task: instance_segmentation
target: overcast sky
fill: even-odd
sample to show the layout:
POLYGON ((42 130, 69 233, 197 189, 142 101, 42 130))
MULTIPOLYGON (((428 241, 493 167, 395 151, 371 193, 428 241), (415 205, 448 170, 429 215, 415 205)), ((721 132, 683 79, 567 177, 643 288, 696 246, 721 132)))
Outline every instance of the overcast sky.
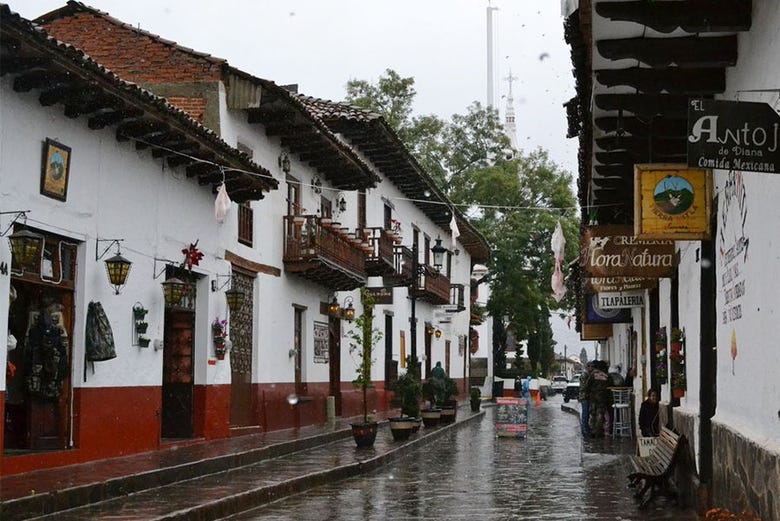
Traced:
MULTIPOLYGON (((486 0, 231 0, 216 2, 209 0, 88 0, 84 2, 117 18, 185 46, 223 58, 237 68, 280 84, 298 84, 301 93, 333 100, 343 100, 347 80, 355 78, 374 81, 389 67, 405 77, 414 76, 417 95, 414 112, 448 118, 455 113, 464 113, 471 101, 487 102, 486 0)), ((494 0, 495 64, 499 107, 503 115, 508 83, 500 79, 508 76, 510 68, 518 78, 513 87, 519 147, 528 151, 539 146, 549 150, 553 160, 569 172, 576 171, 576 140, 566 139, 566 118, 562 104, 574 95, 569 51, 563 39, 563 24, 559 0, 494 0)), ((9 0, 10 8, 30 20, 66 4, 65 0, 9 0)))
MULTIPOLYGON (((186 46, 227 60, 233 66, 251 74, 281 84, 298 84, 300 93, 333 100, 343 100, 348 79, 375 80, 389 67, 405 77, 414 77, 417 94, 414 110, 418 114, 435 114, 443 118, 462 112, 474 101, 487 102, 487 61, 486 0, 225 0, 88 0, 84 3, 140 28, 186 46)), ((577 141, 565 138, 567 125, 563 103, 575 95, 569 49, 564 42, 559 0, 493 0, 494 15, 496 99, 503 118, 508 82, 501 80, 511 73, 518 78, 513 85, 518 147, 527 151, 539 147, 547 149, 553 161, 575 174, 577 141)), ((65 5, 65 0, 7 0, 12 10, 30 20, 65 5)), ((570 354, 579 354, 580 345, 587 345, 593 358, 593 342, 579 342, 578 334, 564 326, 561 320, 552 320, 559 351, 567 343, 570 354)))

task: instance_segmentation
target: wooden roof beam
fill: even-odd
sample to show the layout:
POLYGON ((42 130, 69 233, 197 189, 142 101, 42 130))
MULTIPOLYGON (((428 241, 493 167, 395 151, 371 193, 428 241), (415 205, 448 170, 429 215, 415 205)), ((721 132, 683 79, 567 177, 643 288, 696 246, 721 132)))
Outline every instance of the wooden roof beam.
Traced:
POLYGON ((646 26, 663 33, 670 33, 679 27, 690 33, 744 31, 751 28, 751 0, 689 0, 685 2, 664 0, 649 1, 596 2, 595 11, 601 16, 616 21, 634 22, 646 26))
POLYGON ((612 60, 629 59, 634 59, 652 67, 665 67, 675 64, 680 67, 723 67, 735 65, 737 60, 737 39, 736 35, 713 37, 639 38, 601 40, 596 43, 599 54, 605 58, 612 60))

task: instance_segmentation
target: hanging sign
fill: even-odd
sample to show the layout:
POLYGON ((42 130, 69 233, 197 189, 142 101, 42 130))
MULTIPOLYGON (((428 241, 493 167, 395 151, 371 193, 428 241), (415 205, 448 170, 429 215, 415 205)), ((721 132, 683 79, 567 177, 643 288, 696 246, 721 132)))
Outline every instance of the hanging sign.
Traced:
POLYGON ((583 323, 628 323, 632 322, 632 318, 630 309, 612 308, 603 308, 600 304, 598 294, 587 294, 585 297, 585 315, 583 318, 583 323))
POLYGON ((642 308, 645 304, 644 291, 632 291, 628 292, 606 292, 597 294, 598 307, 602 310, 610 310, 632 308, 642 308))
POLYGON ((374 303, 377 305, 387 305, 393 303, 393 298, 392 287, 372 287, 374 288, 367 287, 366 291, 369 296, 374 299, 374 303))
POLYGON ((690 167, 700 168, 773 173, 780 173, 780 117, 771 106, 765 103, 728 101, 704 99, 690 99, 688 109, 687 163, 690 167))
POLYGON ((580 260, 586 272, 592 277, 648 277, 652 278, 669 277, 673 275, 677 264, 676 259, 674 242, 670 240, 645 240, 635 237, 631 225, 623 226, 590 226, 583 236, 583 245, 580 260))
POLYGON ((634 212, 634 234, 639 238, 647 239, 698 240, 709 240, 709 231, 712 187, 711 170, 689 168, 682 164, 636 164, 634 168, 634 185, 635 189, 634 212))
POLYGON ((653 289, 657 287, 658 279, 642 277, 589 277, 582 280, 587 291, 592 293, 613 292, 619 292, 644 289, 653 289))
POLYGON ((612 336, 612 324, 593 324, 583 323, 580 338, 585 341, 590 340, 603 340, 612 336))

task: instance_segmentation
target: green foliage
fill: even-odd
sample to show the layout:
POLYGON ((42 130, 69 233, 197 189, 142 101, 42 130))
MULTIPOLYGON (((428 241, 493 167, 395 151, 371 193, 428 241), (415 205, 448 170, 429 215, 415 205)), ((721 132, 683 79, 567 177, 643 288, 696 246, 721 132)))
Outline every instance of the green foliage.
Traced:
MULTIPOLYGON (((518 341, 527 340, 532 375, 551 366, 554 346, 549 321, 550 309, 571 309, 575 307, 574 292, 570 291, 559 304, 552 300, 550 282, 554 265, 550 244, 555 225, 560 220, 566 240, 565 260, 572 260, 579 254, 579 213, 571 209, 576 207, 572 175, 560 169, 542 148, 523 154, 511 150, 497 111, 475 102, 468 107, 465 114, 455 114, 447 123, 434 116, 412 117, 412 105, 416 94, 413 78, 404 78, 389 68, 375 84, 362 80, 351 80, 347 86, 347 101, 382 115, 420 164, 456 205, 480 207, 471 221, 485 236, 493 253, 488 266, 492 293, 486 308, 497 324, 506 318, 506 326, 518 341)), ((500 323, 493 329, 495 374, 505 372, 506 332, 500 323)))
POLYGON ((408 371, 397 379, 393 386, 395 393, 391 403, 395 407, 400 407, 402 416, 415 417, 419 417, 420 407, 420 402, 422 395, 422 386, 418 378, 411 372, 408 371))
POLYGON ((477 387, 472 387, 470 391, 470 401, 474 402, 476 401, 477 402, 481 400, 481 392, 479 388, 477 387))
POLYGON ((440 405, 445 400, 442 398, 444 391, 444 381, 439 378, 428 378, 422 385, 422 393, 424 398, 429 401, 431 407, 435 407, 438 403, 440 405))
POLYGON ((363 312, 355 321, 356 329, 351 330, 348 336, 350 343, 349 350, 351 355, 358 361, 356 378, 352 382, 355 387, 362 390, 364 424, 368 421, 367 389, 371 384, 371 370, 373 363, 373 347, 382 339, 382 332, 373 327, 373 312, 375 301, 363 287, 361 291, 361 303, 363 307, 363 312))

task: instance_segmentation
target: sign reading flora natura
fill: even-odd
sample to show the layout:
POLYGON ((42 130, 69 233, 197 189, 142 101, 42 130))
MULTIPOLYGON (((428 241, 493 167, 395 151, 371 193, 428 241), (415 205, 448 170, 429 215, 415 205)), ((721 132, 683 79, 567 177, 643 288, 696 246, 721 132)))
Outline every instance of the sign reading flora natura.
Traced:
POLYGON ((590 277, 646 277, 659 278, 672 276, 676 266, 676 259, 674 242, 670 240, 645 240, 634 237, 632 226, 590 226, 583 237, 583 248, 580 261, 590 277))
POLYGON ((729 101, 700 99, 690 99, 688 111, 687 163, 691 167, 699 168, 776 173, 780 173, 780 117, 767 103, 729 101))
POLYGON ((709 228, 711 205, 711 170, 689 168, 683 164, 635 164, 634 169, 635 176, 634 225, 634 234, 642 239, 705 240, 709 238, 709 228))

